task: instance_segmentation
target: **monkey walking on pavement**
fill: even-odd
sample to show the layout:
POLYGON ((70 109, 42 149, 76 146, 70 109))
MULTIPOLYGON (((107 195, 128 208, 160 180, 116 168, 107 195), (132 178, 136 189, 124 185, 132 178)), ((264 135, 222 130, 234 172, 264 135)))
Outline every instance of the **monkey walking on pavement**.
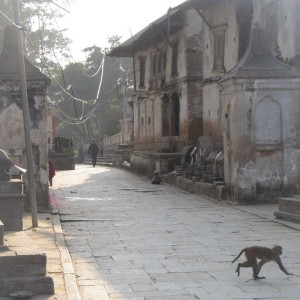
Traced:
POLYGON ((237 267, 235 272, 240 276, 240 269, 241 267, 245 268, 252 267, 253 271, 253 276, 254 280, 266 278, 264 277, 259 277, 258 275, 263 265, 268 262, 272 261, 276 262, 281 270, 287 275, 295 275, 288 272, 283 265, 281 261, 280 256, 282 253, 282 247, 277 245, 272 248, 263 247, 257 246, 250 247, 242 249, 238 256, 231 262, 234 263, 244 252, 247 260, 243 263, 239 263, 237 267), (257 259, 261 259, 259 263, 257 263, 257 259))

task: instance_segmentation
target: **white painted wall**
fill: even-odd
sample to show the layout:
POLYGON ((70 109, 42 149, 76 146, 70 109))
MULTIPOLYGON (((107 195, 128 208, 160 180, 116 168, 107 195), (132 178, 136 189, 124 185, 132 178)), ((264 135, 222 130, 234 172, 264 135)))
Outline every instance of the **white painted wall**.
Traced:
POLYGON ((299 4, 299 0, 282 0, 278 1, 268 0, 254 0, 254 12, 253 23, 259 22, 263 26, 265 26, 265 16, 266 12, 274 7, 278 6, 278 38, 277 42, 284 60, 293 58, 296 54, 300 55, 300 50, 298 46, 297 46, 299 38, 299 29, 296 23, 298 18, 300 18, 299 4))

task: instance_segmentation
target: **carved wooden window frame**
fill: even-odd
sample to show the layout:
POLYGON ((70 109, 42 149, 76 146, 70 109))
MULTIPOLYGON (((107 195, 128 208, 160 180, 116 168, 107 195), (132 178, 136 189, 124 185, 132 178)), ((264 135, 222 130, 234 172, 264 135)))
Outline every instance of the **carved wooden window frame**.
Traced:
POLYGON ((172 77, 174 77, 178 76, 178 64, 179 46, 179 41, 177 40, 171 44, 172 52, 172 56, 171 73, 172 77))
POLYGON ((162 118, 162 136, 164 137, 168 137, 170 134, 170 99, 168 95, 167 94, 163 94, 165 95, 162 97, 162 118))
POLYGON ((225 34, 227 27, 226 23, 221 25, 218 25, 213 27, 211 30, 213 34, 213 41, 214 45, 213 50, 214 48, 213 59, 213 71, 216 72, 224 72, 225 70, 224 64, 225 50, 225 34))
POLYGON ((145 80, 146 64, 146 57, 144 56, 140 56, 139 59, 139 74, 140 72, 139 81, 139 88, 145 88, 145 80))

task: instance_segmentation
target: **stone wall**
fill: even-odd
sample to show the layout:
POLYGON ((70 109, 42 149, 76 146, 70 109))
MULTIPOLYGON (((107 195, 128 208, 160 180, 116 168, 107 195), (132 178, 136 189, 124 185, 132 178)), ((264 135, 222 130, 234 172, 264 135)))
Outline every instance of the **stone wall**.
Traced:
POLYGON ((176 166, 180 166, 181 160, 184 154, 180 153, 155 153, 139 151, 134 151, 131 156, 130 165, 130 170, 136 173, 152 178, 155 170, 162 174, 166 174, 173 171, 176 166))

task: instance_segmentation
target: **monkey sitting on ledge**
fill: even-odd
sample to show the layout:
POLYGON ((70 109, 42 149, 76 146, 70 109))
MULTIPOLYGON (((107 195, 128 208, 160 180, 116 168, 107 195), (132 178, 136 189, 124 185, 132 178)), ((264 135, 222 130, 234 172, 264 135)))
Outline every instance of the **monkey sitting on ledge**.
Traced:
POLYGON ((276 262, 281 270, 287 275, 294 275, 288 272, 283 265, 281 261, 280 256, 282 253, 282 247, 277 245, 272 248, 256 246, 244 248, 232 262, 233 264, 245 251, 245 255, 247 260, 243 263, 239 263, 235 272, 240 276, 240 268, 243 267, 245 268, 252 267, 253 271, 253 277, 256 281, 256 279, 262 279, 266 277, 259 277, 258 275, 263 265, 268 262, 272 261, 276 262), (261 259, 259 263, 257 263, 257 259, 261 259))

